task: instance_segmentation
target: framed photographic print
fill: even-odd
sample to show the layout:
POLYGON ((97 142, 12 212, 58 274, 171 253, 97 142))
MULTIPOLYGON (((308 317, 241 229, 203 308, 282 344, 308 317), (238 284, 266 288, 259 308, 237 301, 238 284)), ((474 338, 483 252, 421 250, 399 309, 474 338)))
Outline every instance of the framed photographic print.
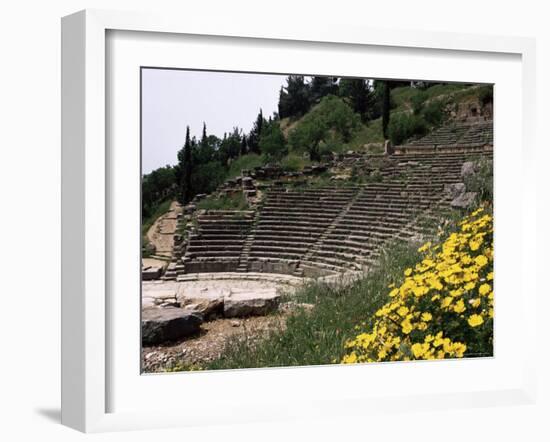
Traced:
POLYGON ((518 323, 526 336, 533 335, 533 281, 524 274, 530 250, 535 247, 532 178, 533 42, 527 39, 336 28, 327 35, 318 29, 214 27, 198 20, 185 28, 168 18, 87 10, 63 19, 63 423, 84 431, 205 424, 291 418, 365 414, 381 407, 389 412, 417 407, 459 407, 531 402, 535 377, 526 352, 518 355, 518 323))

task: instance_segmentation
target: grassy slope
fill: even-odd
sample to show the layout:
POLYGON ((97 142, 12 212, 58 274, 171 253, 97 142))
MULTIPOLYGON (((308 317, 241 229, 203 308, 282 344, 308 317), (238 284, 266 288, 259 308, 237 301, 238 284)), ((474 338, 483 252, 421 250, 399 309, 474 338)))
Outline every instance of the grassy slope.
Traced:
MULTIPOLYGON (((368 124, 362 124, 360 129, 355 133, 351 141, 345 146, 345 150, 362 150, 365 144, 376 143, 383 143, 384 140, 382 132, 382 119, 378 118, 369 122, 368 124)), ((445 85, 436 85, 424 91, 427 101, 438 97, 453 94, 457 102, 469 99, 475 97, 477 88, 460 84, 449 84, 445 85)), ((406 87, 401 87, 391 90, 391 97, 393 105, 392 114, 403 112, 407 112, 411 110, 411 99, 417 94, 422 93, 417 89, 406 87)), ((291 121, 288 118, 281 121, 281 126, 286 137, 291 129, 299 123, 300 119, 291 121)))
POLYGON ((197 205, 197 209, 214 210, 245 210, 249 208, 248 202, 242 192, 237 194, 229 196, 218 197, 217 195, 212 195, 200 201, 197 205))

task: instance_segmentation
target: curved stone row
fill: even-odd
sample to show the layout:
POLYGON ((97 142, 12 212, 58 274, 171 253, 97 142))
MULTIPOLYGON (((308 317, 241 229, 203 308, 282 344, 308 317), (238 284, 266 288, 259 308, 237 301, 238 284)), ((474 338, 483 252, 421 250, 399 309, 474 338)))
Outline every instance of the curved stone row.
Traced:
POLYGON ((467 146, 474 145, 472 146, 493 145, 493 120, 476 122, 453 123, 443 126, 423 137, 417 140, 411 141, 405 145, 418 147, 422 146, 431 147, 435 145, 440 146, 450 146, 454 145, 467 146))

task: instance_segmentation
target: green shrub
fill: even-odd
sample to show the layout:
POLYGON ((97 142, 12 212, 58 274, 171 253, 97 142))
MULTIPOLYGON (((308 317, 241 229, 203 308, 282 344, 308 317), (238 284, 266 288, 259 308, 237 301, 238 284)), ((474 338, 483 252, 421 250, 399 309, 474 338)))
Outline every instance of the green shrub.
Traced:
POLYGON ((311 162, 309 159, 305 158, 301 155, 297 154, 289 154, 281 160, 281 166, 283 170, 288 171, 298 171, 311 164, 311 162))
POLYGON ((326 143, 333 141, 338 141, 342 143, 346 143, 350 141, 354 132, 360 125, 360 118, 345 101, 338 97, 330 95, 323 97, 318 106, 316 106, 307 114, 304 117, 289 134, 288 143, 292 151, 297 152, 301 152, 306 151, 310 153, 310 158, 313 160, 321 158, 319 148, 322 141, 326 143))
POLYGON ((269 158, 279 160, 287 153, 286 142, 282 130, 277 122, 271 122, 270 124, 266 124, 262 131, 259 144, 261 152, 268 156, 269 158))
POLYGON ((412 96, 411 101, 412 108, 415 115, 419 115, 423 109, 424 105, 425 102, 427 98, 427 94, 423 91, 418 90, 418 93, 412 96))
POLYGON ((418 115, 401 113, 392 116, 388 128, 388 133, 393 145, 399 145, 408 139, 414 137, 420 137, 425 135, 428 131, 428 126, 422 117, 418 115))
POLYGON ((493 85, 486 85, 479 88, 478 95, 479 102, 484 106, 488 104, 493 102, 493 85))
POLYGON ((476 173, 469 175, 465 178, 465 183, 467 191, 472 192, 477 192, 478 203, 487 202, 491 203, 493 200, 493 162, 485 158, 481 158, 475 162, 476 168, 476 173))
POLYGON ((444 123, 448 116, 448 114, 446 111, 447 103, 442 100, 433 100, 428 102, 427 102, 421 112, 421 115, 426 123, 431 126, 437 127, 444 123))

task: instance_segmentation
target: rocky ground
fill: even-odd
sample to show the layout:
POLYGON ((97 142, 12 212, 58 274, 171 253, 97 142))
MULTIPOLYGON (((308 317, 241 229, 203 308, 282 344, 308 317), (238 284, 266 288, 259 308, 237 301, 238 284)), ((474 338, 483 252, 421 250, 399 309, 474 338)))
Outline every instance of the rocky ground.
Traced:
POLYGON ((193 336, 190 336, 179 341, 160 346, 142 347, 142 371, 146 373, 155 373, 168 371, 197 368, 201 367, 206 363, 220 357, 227 342, 233 339, 257 340, 273 329, 284 327, 286 312, 281 312, 272 315, 233 319, 219 318, 202 324, 200 332, 193 336))
POLYGON ((142 291, 142 371, 148 373, 199 368, 212 360, 220 357, 227 343, 235 338, 250 340, 259 339, 271 330, 284 327, 285 318, 297 304, 288 301, 287 297, 291 295, 295 287, 270 281, 250 280, 196 280, 183 282, 167 281, 142 282, 142 291))

